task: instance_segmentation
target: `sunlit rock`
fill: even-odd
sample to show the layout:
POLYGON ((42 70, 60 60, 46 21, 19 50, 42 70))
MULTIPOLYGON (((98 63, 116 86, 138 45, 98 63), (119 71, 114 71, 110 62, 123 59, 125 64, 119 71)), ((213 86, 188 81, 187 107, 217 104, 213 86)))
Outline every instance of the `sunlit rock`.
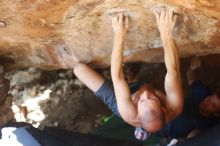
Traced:
POLYGON ((0 63, 9 68, 27 67, 31 66, 49 70, 58 69, 67 69, 72 68, 77 60, 99 67, 106 67, 110 65, 110 61, 113 42, 113 33, 111 25, 111 17, 115 12, 124 11, 128 15, 130 20, 129 27, 129 31, 126 40, 124 55, 124 62, 131 62, 140 61, 149 62, 163 62, 163 50, 153 11, 160 6, 167 6, 175 11, 179 17, 175 28, 173 32, 175 40, 180 52, 180 57, 185 57, 195 55, 199 55, 220 54, 220 4, 219 0, 185 0, 181 1, 177 0, 122 0, 46 0, 42 1, 36 0, 16 1, 0 0, 0 63))

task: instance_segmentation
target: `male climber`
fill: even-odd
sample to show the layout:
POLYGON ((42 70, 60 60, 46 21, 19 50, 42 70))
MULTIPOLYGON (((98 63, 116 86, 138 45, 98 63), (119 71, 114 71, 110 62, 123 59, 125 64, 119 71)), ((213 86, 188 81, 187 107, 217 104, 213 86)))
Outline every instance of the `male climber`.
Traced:
POLYGON ((121 13, 112 18, 112 25, 114 32, 114 43, 112 52, 111 65, 111 74, 113 85, 109 82, 87 65, 82 63, 77 63, 73 69, 76 76, 80 80, 98 96, 113 112, 120 117, 129 124, 133 126, 138 128, 142 128, 149 132, 155 132, 159 130, 163 127, 165 123, 169 122, 181 113, 183 106, 183 98, 181 81, 180 77, 179 56, 178 51, 175 45, 172 35, 172 30, 175 24, 177 18, 172 11, 165 8, 162 8, 161 12, 155 12, 157 24, 158 26, 164 48, 164 56, 165 64, 167 69, 167 73, 165 79, 165 87, 166 95, 161 92, 162 91, 155 90, 147 84, 142 84, 135 92, 134 90, 130 91, 128 84, 125 80, 122 67, 123 61, 124 41, 127 33, 128 27, 128 17, 121 13))

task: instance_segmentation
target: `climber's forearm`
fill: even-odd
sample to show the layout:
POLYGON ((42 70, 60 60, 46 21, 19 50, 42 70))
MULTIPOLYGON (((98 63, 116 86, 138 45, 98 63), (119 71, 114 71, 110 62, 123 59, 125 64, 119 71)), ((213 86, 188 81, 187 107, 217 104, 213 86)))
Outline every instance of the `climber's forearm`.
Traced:
POLYGON ((117 80, 120 78, 124 78, 123 72, 122 70, 123 58, 124 44, 124 40, 123 36, 119 35, 120 34, 115 34, 114 39, 114 44, 112 52, 111 61, 111 72, 113 83, 116 79, 117 80))
POLYGON ((168 36, 161 36, 162 42, 163 42, 164 50, 164 55, 165 63, 167 70, 168 73, 177 74, 179 75, 180 73, 179 57, 179 53, 174 41, 171 35, 166 35, 168 36))

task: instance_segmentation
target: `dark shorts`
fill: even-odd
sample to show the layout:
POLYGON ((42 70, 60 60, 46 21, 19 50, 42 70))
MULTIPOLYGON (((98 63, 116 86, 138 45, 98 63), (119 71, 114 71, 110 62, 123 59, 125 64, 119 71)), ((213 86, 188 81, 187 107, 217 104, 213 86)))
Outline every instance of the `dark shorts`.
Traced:
MULTIPOLYGON (((95 95, 101 99, 108 107, 113 113, 120 117, 121 117, 117 107, 117 104, 115 95, 113 85, 110 81, 106 80, 105 80, 101 87, 96 91, 98 92, 95 92, 95 95)), ((136 92, 139 88, 140 86, 144 84, 144 82, 139 81, 134 83, 129 84, 129 88, 132 94, 136 92)))
POLYGON ((95 95, 101 99, 108 107, 113 113, 120 117, 121 117, 118 110, 117 105, 116 99, 115 96, 114 89, 112 83, 106 80, 105 80, 101 87, 95 92, 95 95))
POLYGON ((215 125, 217 123, 217 119, 211 118, 207 118, 203 116, 199 113, 199 105, 202 101, 204 99, 208 96, 212 95, 213 94, 211 90, 199 80, 197 80, 192 83, 190 87, 190 91, 189 96, 186 97, 185 100, 183 112, 176 118, 171 122, 165 125, 165 126, 161 131, 162 135, 166 136, 167 137, 176 138, 187 135, 190 132, 194 129, 206 130, 211 127, 215 125))

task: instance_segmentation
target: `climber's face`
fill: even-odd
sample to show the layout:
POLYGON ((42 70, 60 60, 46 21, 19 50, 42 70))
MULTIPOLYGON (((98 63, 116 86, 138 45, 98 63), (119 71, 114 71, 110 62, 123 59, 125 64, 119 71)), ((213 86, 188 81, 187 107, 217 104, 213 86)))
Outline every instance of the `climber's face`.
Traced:
POLYGON ((152 88, 149 87, 151 86, 144 85, 140 90, 140 97, 137 106, 138 114, 138 118, 141 124, 141 127, 150 132, 155 132, 162 128, 165 122, 164 117, 165 116, 159 99, 152 88))

